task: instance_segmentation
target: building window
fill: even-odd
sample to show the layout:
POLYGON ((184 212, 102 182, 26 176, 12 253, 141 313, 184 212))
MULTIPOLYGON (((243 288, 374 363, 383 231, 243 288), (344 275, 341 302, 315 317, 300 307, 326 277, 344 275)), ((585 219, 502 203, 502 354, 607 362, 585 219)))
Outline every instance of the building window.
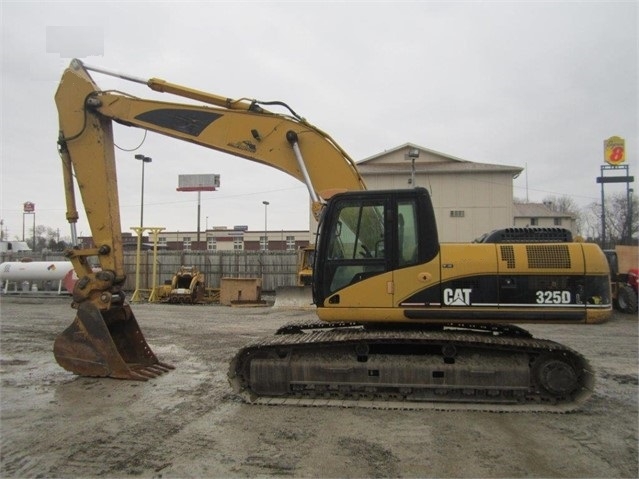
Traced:
POLYGON ((208 238, 207 241, 207 250, 211 251, 215 251, 217 249, 216 240, 215 238, 208 238))
POLYGON ((267 250, 268 245, 268 241, 267 236, 260 236, 260 250, 264 251, 267 250))
POLYGON ((538 218, 531 218, 530 223, 531 226, 536 226, 540 223, 539 222, 538 218))
POLYGON ((188 251, 192 250, 191 249, 191 237, 183 237, 183 250, 188 251))
POLYGON ((233 243, 233 249, 237 251, 243 250, 243 238, 234 238, 233 243))
POLYGON ((562 224, 562 219, 560 218, 554 218, 554 225, 557 226, 561 226, 562 224))
POLYGON ((289 251, 293 251, 297 248, 295 248, 296 245, 294 236, 286 236, 286 250, 289 251))
POLYGON ((451 210, 450 213, 450 217, 461 218, 465 217, 465 211, 463 210, 451 210))
POLYGON ((167 237, 158 237, 158 244, 161 245, 166 245, 167 243, 167 237))

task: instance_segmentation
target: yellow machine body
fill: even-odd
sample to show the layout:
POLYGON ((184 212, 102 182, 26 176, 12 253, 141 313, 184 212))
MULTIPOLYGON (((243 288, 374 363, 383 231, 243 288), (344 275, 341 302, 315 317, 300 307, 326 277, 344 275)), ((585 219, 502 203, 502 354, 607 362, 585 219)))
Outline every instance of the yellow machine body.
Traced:
POLYGON ((512 339, 507 335, 524 331, 504 327, 500 348, 491 335, 428 333, 446 327, 476 327, 492 335, 494 325, 513 323, 599 323, 611 315, 610 275, 604 253, 594 244, 576 243, 514 244, 439 244, 431 197, 424 188, 368 192, 354 162, 331 137, 305 120, 281 102, 262 102, 244 99, 235 100, 154 79, 144 80, 115 75, 196 102, 187 104, 141 99, 119 92, 100 90, 89 74, 89 70, 112 74, 74 60, 64 73, 55 97, 60 119, 59 149, 63 165, 68 221, 74 226, 78 218, 74 191, 77 183, 93 238, 94 248, 70 250, 68 254, 79 278, 72 296, 78 313, 72 325, 55 340, 54 354, 61 366, 77 374, 142 380, 170 370, 172 366, 160 362, 147 344, 122 290, 125 278, 112 122, 136 127, 270 166, 305 182, 319 227, 312 269, 313 298, 320 319, 335 331, 274 340, 272 348, 265 343, 243 349, 232 362, 229 378, 237 391, 248 391, 248 396, 342 395, 357 390, 356 394, 401 397, 409 401, 436 400, 449 394, 456 401, 551 402, 578 403, 593 383, 586 360, 558 345, 530 339, 512 339), (287 107, 289 112, 281 115, 263 109, 263 104, 287 107), (386 326, 385 331, 374 333, 367 328, 386 326), (96 258, 100 271, 94 271, 90 258, 96 258))

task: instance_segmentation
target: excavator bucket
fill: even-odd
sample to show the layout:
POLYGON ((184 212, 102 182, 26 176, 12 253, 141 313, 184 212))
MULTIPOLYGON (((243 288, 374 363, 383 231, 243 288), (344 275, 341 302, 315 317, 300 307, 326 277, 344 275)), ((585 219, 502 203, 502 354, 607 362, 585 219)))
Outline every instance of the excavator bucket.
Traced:
POLYGON ((175 368, 159 361, 146 342, 130 307, 126 305, 115 307, 103 312, 89 301, 80 303, 74 322, 54 341, 54 355, 58 363, 65 369, 81 376, 104 377, 145 381, 158 376, 175 368))

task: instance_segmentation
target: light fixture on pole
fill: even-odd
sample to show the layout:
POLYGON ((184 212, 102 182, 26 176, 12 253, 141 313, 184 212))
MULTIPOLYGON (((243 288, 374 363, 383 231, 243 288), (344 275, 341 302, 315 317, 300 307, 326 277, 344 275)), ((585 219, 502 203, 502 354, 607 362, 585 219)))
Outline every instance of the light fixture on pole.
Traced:
POLYGON ((267 214, 267 208, 270 203, 266 201, 261 202, 264 204, 265 210, 264 216, 265 220, 264 229, 264 248, 263 248, 266 252, 268 249, 268 241, 267 214))
POLYGON ((406 158, 411 160, 411 177, 409 181, 409 182, 414 189, 415 185, 415 162, 416 158, 418 158, 420 153, 418 148, 410 148, 406 156, 406 158))
POLYGON ((144 179, 145 163, 150 163, 153 159, 141 154, 136 154, 135 157, 136 160, 142 160, 142 166, 141 189, 141 201, 140 224, 140 228, 143 228, 143 221, 144 199, 144 183, 145 183, 144 179))

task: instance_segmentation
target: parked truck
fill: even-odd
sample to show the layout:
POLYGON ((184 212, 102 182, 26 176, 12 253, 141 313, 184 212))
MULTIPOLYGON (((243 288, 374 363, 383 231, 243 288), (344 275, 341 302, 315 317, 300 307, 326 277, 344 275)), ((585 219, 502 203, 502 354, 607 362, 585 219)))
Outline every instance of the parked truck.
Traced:
POLYGON ((27 252, 31 251, 31 249, 26 242, 22 241, 8 241, 2 240, 0 243, 0 253, 8 253, 27 252))
POLYGON ((636 314, 638 310, 637 275, 637 268, 631 267, 632 248, 634 248, 635 265, 636 267, 636 247, 630 247, 618 246, 613 250, 604 250, 610 266, 613 306, 617 310, 623 313, 630 314, 636 314))

